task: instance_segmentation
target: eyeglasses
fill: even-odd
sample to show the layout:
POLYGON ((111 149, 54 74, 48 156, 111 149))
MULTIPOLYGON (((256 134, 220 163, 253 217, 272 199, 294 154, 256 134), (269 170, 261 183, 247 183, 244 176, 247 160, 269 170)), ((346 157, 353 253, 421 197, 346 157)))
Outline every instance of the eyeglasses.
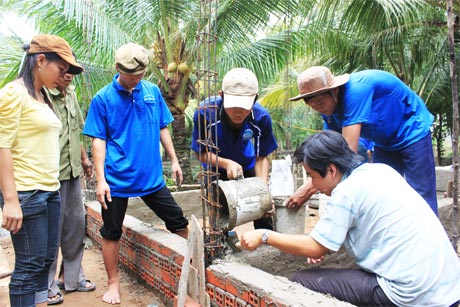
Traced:
POLYGON ((326 95, 330 95, 330 96, 334 97, 330 90, 326 92, 316 95, 308 97, 304 97, 303 99, 305 103, 312 107, 318 106, 319 105, 323 103, 325 101, 322 99, 320 99, 315 102, 313 102, 314 99, 318 97, 326 95))
POLYGON ((318 96, 311 96, 309 97, 304 97, 303 99, 305 103, 306 104, 311 104, 311 101, 316 97, 318 96))
POLYGON ((303 98, 304 102, 310 106, 313 107, 322 103, 323 101, 323 99, 320 99, 315 102, 313 102, 314 99, 329 93, 324 93, 322 94, 321 94, 313 96, 303 98))

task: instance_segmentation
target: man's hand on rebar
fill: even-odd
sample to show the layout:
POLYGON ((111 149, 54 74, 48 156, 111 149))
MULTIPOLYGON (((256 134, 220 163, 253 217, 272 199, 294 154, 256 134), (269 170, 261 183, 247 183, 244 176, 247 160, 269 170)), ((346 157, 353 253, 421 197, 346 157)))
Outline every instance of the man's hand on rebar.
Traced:
POLYGON ((266 230, 264 229, 255 229, 257 230, 248 231, 244 233, 241 235, 239 245, 242 249, 246 250, 253 251, 259 247, 262 243, 262 233, 266 230))

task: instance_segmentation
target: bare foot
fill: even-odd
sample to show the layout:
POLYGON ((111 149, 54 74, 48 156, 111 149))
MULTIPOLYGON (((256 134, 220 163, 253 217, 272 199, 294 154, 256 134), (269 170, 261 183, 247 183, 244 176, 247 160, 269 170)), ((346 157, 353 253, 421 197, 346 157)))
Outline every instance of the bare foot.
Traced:
POLYGON ((117 283, 113 283, 115 284, 108 285, 108 290, 103 296, 102 300, 107 303, 112 304, 120 304, 121 302, 120 294, 119 289, 119 284, 117 283))
POLYGON ((180 236, 187 240, 188 238, 189 231, 188 228, 183 228, 185 229, 180 229, 175 232, 175 234, 180 236))

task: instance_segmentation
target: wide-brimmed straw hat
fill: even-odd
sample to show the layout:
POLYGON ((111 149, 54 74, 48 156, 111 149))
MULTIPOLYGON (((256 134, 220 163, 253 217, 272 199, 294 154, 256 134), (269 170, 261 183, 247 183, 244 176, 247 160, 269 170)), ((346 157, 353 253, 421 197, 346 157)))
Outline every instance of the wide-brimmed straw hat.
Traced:
POLYGON ((48 34, 44 34, 33 37, 30 43, 30 47, 27 52, 29 54, 33 54, 53 52, 57 54, 59 57, 70 65, 68 73, 73 74, 80 74, 83 70, 82 66, 76 62, 75 58, 69 45, 67 41, 62 38, 58 36, 48 34))
POLYGON ((298 87, 300 94, 294 97, 289 99, 289 101, 294 101, 299 100, 303 98, 314 96, 338 87, 348 82, 349 78, 349 74, 345 74, 337 76, 334 76, 327 67, 321 66, 313 66, 304 71, 299 75, 297 79, 298 87))

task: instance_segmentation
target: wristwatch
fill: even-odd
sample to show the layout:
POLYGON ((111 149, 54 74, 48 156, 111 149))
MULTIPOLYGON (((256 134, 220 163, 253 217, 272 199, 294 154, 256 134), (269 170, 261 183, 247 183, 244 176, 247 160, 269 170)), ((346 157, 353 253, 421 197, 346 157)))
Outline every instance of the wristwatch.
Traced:
POLYGON ((263 245, 264 244, 268 244, 269 233, 270 231, 271 230, 267 229, 262 233, 261 237, 263 245))

